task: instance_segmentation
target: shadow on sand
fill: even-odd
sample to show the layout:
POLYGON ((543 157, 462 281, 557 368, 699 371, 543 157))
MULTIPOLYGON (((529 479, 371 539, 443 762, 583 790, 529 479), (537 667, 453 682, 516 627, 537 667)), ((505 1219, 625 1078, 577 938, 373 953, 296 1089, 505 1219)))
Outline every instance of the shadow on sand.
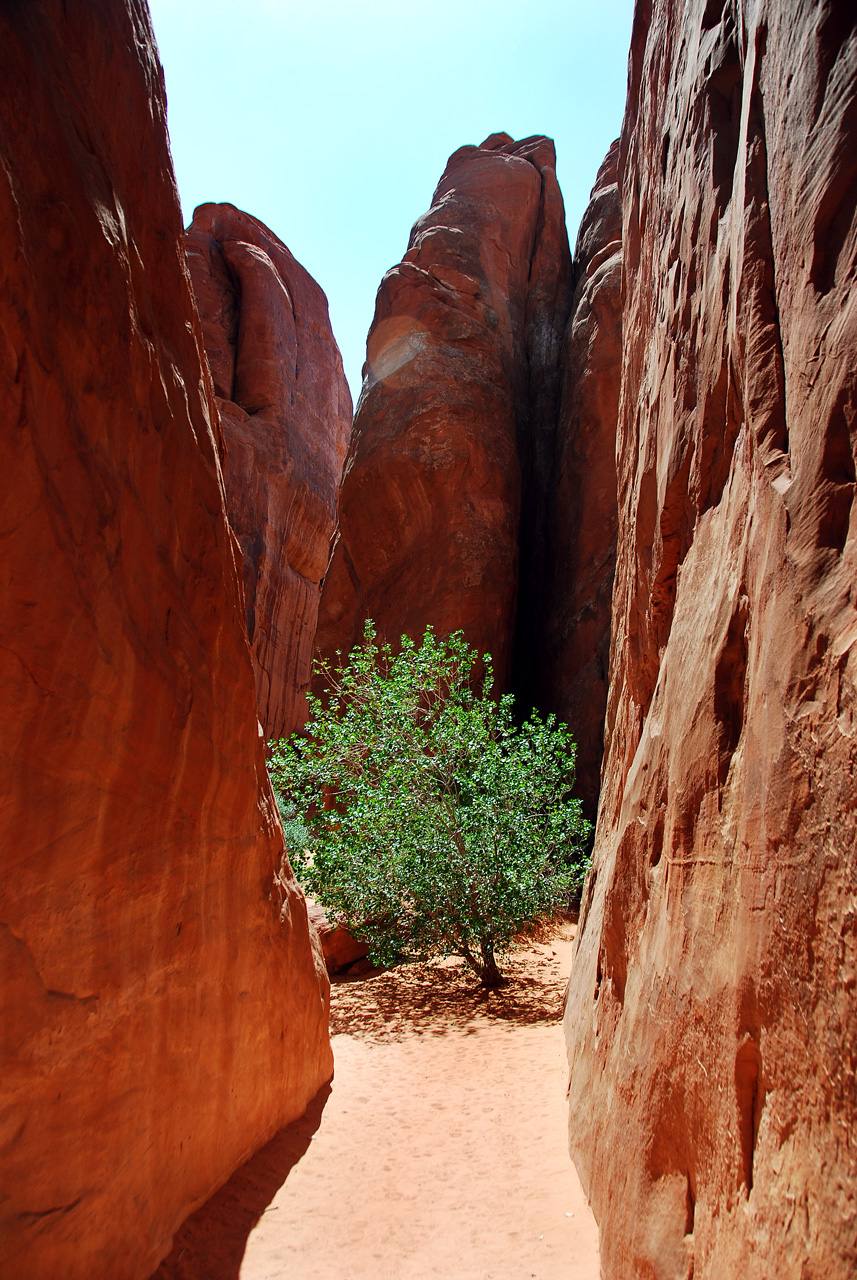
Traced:
MULTIPOLYGON (((332 980, 330 1032, 372 1041, 387 1042, 415 1035, 441 1035, 447 1032, 475 1033, 487 1020, 501 1027, 554 1023, 561 1019, 569 956, 557 944, 570 942, 574 930, 569 922, 551 922, 501 964, 508 983, 497 991, 483 990, 462 963, 451 961, 402 966, 389 971, 332 980)), ((150 1280, 238 1280, 249 1235, 266 1211, 276 1212, 271 1202, 305 1152, 319 1126, 332 1087, 326 1084, 314 1098, 303 1117, 281 1131, 242 1166, 209 1200, 185 1220, 175 1236, 172 1250, 150 1280)))
POLYGON ((462 961, 447 961, 405 966, 356 978, 333 978, 330 1027, 331 1034, 347 1034, 356 1038, 387 1042, 416 1034, 441 1035, 451 1031, 473 1033, 485 1019, 514 1026, 552 1023, 561 1020, 567 974, 552 942, 571 940, 572 926, 565 921, 500 963, 508 984, 492 992, 481 987, 462 961))
POLYGON ((172 1250, 150 1280, 238 1280, 249 1235, 292 1170, 306 1152, 319 1124, 332 1087, 328 1083, 317 1093, 302 1117, 282 1130, 233 1174, 228 1181, 183 1223, 176 1233, 172 1250))

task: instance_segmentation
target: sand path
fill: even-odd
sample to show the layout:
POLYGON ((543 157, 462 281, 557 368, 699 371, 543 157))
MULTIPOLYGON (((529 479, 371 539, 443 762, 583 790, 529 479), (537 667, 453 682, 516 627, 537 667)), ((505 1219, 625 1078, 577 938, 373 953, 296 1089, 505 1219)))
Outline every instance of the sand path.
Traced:
POLYGON ((571 926, 520 954, 506 965, 511 984, 497 993, 481 993, 456 965, 413 967, 333 985, 331 1026, 336 1067, 332 1090, 323 1090, 304 1119, 284 1130, 184 1225, 157 1280, 465 1280, 598 1280, 598 1232, 566 1151, 566 1066, 559 1015, 571 954, 571 926))

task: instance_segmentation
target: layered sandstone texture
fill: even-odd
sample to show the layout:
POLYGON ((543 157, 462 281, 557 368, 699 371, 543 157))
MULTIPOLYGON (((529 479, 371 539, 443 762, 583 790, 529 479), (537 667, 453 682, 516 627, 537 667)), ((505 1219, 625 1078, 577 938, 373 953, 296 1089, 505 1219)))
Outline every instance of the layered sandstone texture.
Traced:
POLYGON ((574 296, 561 354, 562 392, 558 418, 554 468, 547 487, 548 501, 544 555, 546 577, 543 599, 535 614, 539 624, 540 661, 534 664, 538 680, 536 702, 554 712, 573 727, 578 748, 577 789, 587 817, 594 821, 598 803, 608 682, 612 595, 618 518, 615 448, 622 352, 621 289, 621 202, 617 182, 618 142, 613 145, 600 171, 578 235, 574 258, 574 296))
POLYGON ((247 627, 255 668, 259 717, 267 740, 288 735, 305 720, 321 583, 327 564, 336 515, 336 498, 352 421, 352 404, 323 291, 266 225, 228 204, 207 204, 197 208, 186 238, 188 261, 221 418, 225 448, 223 464, 229 520, 241 544, 247 627))
POLYGON ((373 618, 382 639, 421 635, 429 623, 440 633, 461 629, 470 643, 492 654, 499 685, 507 689, 511 675, 520 571, 532 599, 539 590, 540 549, 545 523, 544 475, 549 467, 559 394, 558 356, 570 304, 571 266, 552 143, 541 136, 514 143, 506 134, 496 134, 479 146, 464 146, 450 158, 428 212, 414 225, 405 257, 382 281, 367 345, 367 363, 341 490, 338 536, 323 588, 317 643, 325 657, 349 648, 361 637, 364 619, 373 618))
POLYGON ((717 0, 656 0, 637 5, 619 167, 623 214, 623 353, 618 436, 619 522, 604 789, 566 1016, 570 1057, 571 1145, 600 1223, 604 1275, 613 1279, 852 1277, 856 1271, 857 933, 855 810, 857 799, 857 533, 854 510, 857 409, 857 21, 850 7, 832 3, 717 0))
POLYGON ((327 981, 310 939, 305 903, 287 866, 258 731, 253 674, 240 601, 240 566, 226 517, 215 438, 216 410, 184 262, 181 218, 169 159, 161 72, 145 6, 135 0, 43 0, 4 7, 0 19, 0 482, 2 493, 0 664, 4 709, 0 751, 0 840, 5 855, 0 916, 1 1273, 11 1277, 147 1277, 168 1250, 173 1230, 245 1157, 301 1111, 332 1070, 326 1021, 327 981))

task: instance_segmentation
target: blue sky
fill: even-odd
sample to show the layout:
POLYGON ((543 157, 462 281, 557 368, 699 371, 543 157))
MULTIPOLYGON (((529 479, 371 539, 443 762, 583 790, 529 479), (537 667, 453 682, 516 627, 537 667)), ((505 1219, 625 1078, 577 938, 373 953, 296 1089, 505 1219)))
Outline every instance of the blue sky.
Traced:
POLYGON ((422 6, 373 0, 149 0, 167 83, 172 151, 186 223, 196 205, 209 200, 231 202, 267 223, 324 288, 355 400, 380 277, 404 254, 412 222, 426 210, 449 153, 501 129, 518 138, 541 132, 554 138, 572 243, 598 168, 622 121, 633 0, 437 0, 422 6))

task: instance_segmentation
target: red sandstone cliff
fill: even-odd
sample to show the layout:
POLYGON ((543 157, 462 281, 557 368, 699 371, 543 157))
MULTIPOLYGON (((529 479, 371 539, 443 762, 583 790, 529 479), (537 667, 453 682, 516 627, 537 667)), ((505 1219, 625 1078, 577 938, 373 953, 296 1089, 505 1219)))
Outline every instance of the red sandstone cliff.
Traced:
POLYGON ((135 0, 42 1, 3 7, 0 17, 0 435, 2 496, 0 662, 4 707, 0 754, 0 827, 3 851, 0 1011, 3 1199, 0 1208, 0 1272, 11 1277, 146 1277, 168 1249, 172 1231, 246 1156, 301 1111, 332 1070, 326 1023, 326 980, 310 940, 305 905, 290 873, 274 883, 283 846, 257 730, 253 676, 215 443, 216 411, 184 263, 180 216, 168 151, 161 74, 145 7, 135 0))
POLYGON ((338 537, 323 588, 316 645, 328 656, 357 642, 366 617, 375 619, 382 639, 421 634, 430 622, 440 634, 462 628, 469 642, 492 654, 500 687, 509 687, 518 594, 522 486, 525 500, 521 570, 534 600, 541 588, 529 576, 539 573, 544 521, 542 497, 555 428, 559 382, 557 358, 570 302, 570 261, 551 141, 541 137, 516 143, 499 133, 478 147, 464 146, 451 157, 429 210, 414 226, 405 259, 382 280, 367 348, 367 360, 341 492, 338 537))
POLYGON ((857 554, 854 508, 857 413, 857 22, 843 3, 639 0, 618 172, 623 205, 623 355, 618 447, 619 525, 605 768, 596 844, 566 1014, 571 1070, 571 1145, 599 1218, 604 1274, 612 1279, 852 1277, 857 1269, 854 1210, 857 1034, 855 877, 857 554))
POLYGON ((256 676, 258 713, 267 740, 287 735, 304 722, 321 583, 327 564, 336 515, 336 496, 351 427, 352 406, 323 291, 265 225, 228 204, 209 204, 198 207, 186 237, 188 261, 221 418, 225 446, 223 466, 229 519, 243 551, 247 625, 256 676))
POLYGON ((621 204, 617 183, 618 142, 603 163, 578 235, 574 260, 575 290, 561 357, 562 396, 557 429, 555 468, 547 489, 550 504, 545 537, 546 581, 543 600, 536 614, 543 657, 539 665, 538 705, 553 711, 573 727, 578 747, 577 790, 590 820, 595 818, 599 793, 608 680, 612 592, 616 553, 617 513, 616 434, 622 349, 621 296, 621 204))

